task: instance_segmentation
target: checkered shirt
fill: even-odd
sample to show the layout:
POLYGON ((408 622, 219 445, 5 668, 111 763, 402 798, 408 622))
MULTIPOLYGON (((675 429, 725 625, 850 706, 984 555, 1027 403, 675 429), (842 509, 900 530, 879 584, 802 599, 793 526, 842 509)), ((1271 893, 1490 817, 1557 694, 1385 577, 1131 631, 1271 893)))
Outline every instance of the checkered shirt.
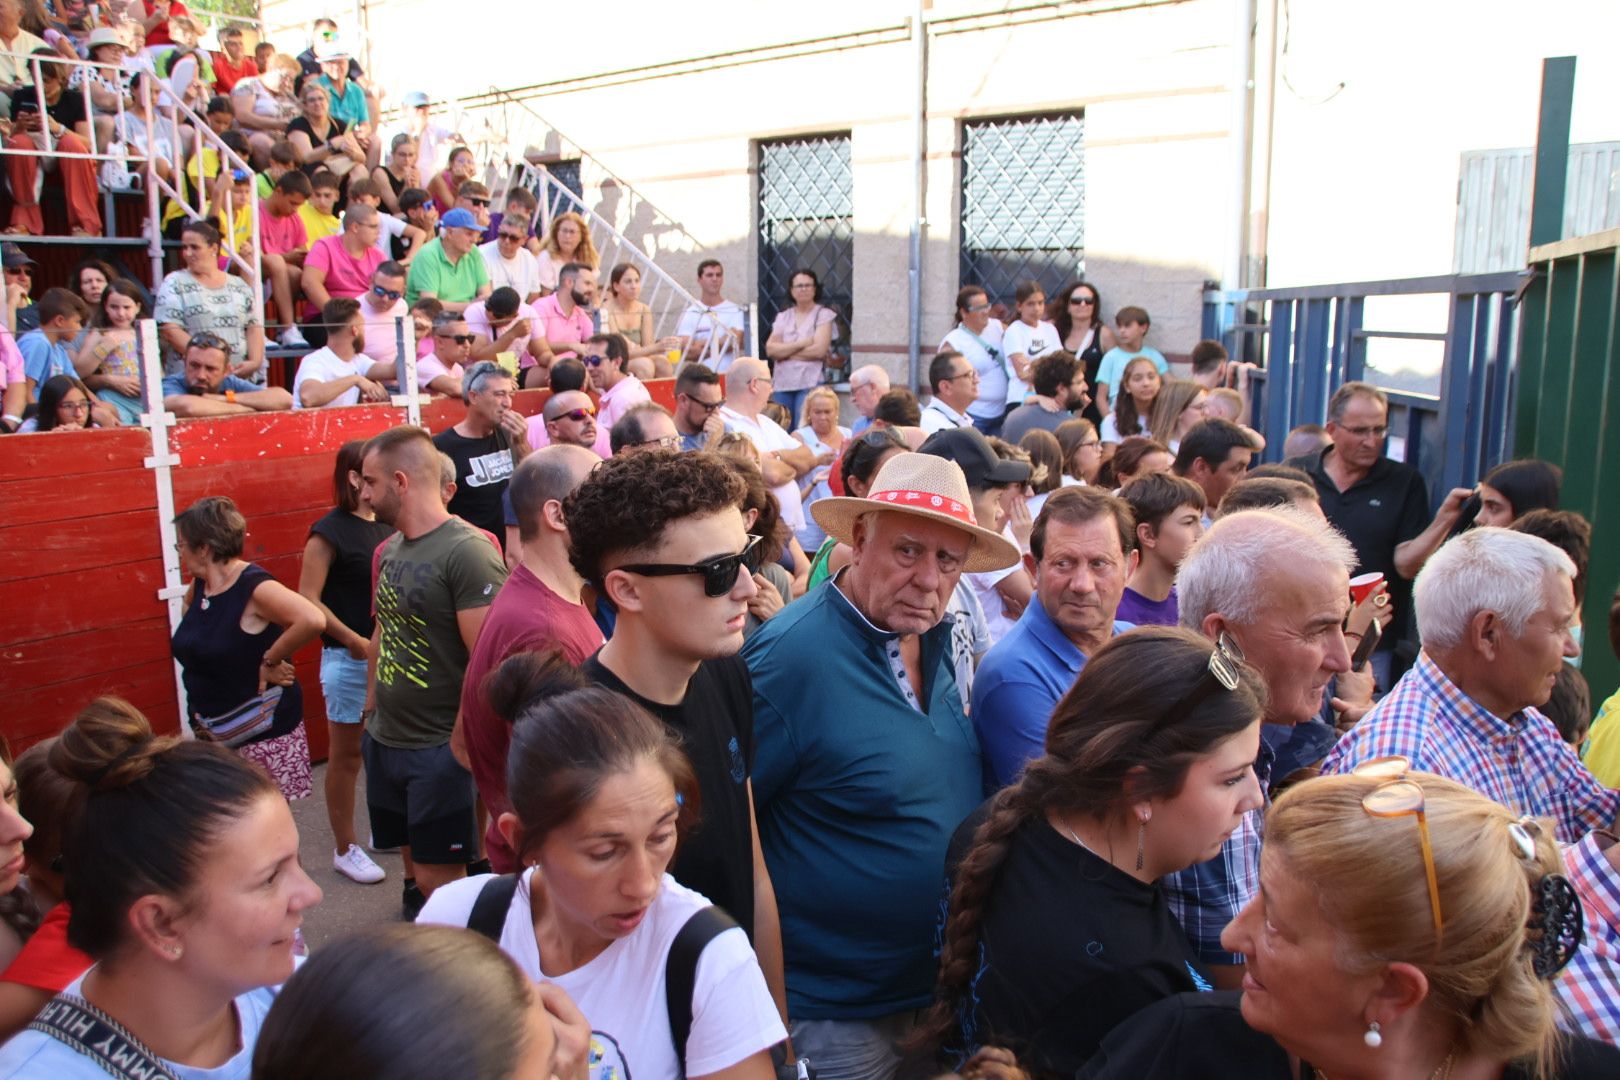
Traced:
POLYGON ((1620 873, 1610 864, 1598 834, 1594 833, 1563 850, 1568 875, 1583 903, 1585 939, 1573 960, 1560 975, 1553 987, 1561 1014, 1559 1027, 1613 1044, 1620 1044, 1620 873))
POLYGON ((1581 763, 1575 751, 1562 740, 1552 722, 1532 707, 1504 719, 1493 715, 1457 687, 1424 652, 1414 666, 1353 730, 1342 738, 1323 764, 1323 774, 1346 773, 1369 759, 1389 755, 1405 755, 1414 769, 1441 775, 1468 786, 1520 814, 1554 819, 1557 837, 1563 844, 1578 841, 1594 828, 1611 826, 1620 812, 1620 793, 1601 786, 1581 763))

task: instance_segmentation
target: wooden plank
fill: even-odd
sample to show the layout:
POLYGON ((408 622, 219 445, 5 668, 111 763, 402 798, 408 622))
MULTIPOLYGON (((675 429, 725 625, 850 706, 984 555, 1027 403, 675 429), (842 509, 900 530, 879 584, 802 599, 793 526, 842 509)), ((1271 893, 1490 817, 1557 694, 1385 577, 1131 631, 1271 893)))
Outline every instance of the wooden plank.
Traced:
MULTIPOLYGON (((257 516, 248 519, 248 534, 243 556, 250 561, 263 565, 265 561, 288 555, 301 556, 312 524, 327 512, 327 506, 317 508, 295 510, 285 513, 257 516)), ((296 587, 296 566, 291 586, 296 587)))
POLYGON ((166 667, 170 662, 169 628, 166 616, 115 627, 103 627, 75 634, 0 648, 0 682, 13 692, 83 679, 86 672, 107 671, 144 664, 159 664, 166 667))
POLYGON ((334 451, 349 439, 367 438, 404 421, 405 410, 385 405, 340 408, 303 410, 185 421, 175 424, 170 439, 171 448, 180 455, 182 468, 237 462, 262 462, 276 458, 299 457, 334 451))
POLYGON ((88 566, 127 563, 161 558, 159 528, 154 511, 139 510, 115 514, 95 514, 59 521, 0 528, 0 551, 28 554, 26 558, 0 560, 0 582, 74 572, 88 566))
POLYGON ((174 732, 178 730, 172 665, 148 663, 109 672, 100 672, 71 681, 9 695, 6 713, 0 725, 14 748, 57 733, 69 724, 77 712, 97 696, 108 694, 125 698, 147 715, 155 730, 174 732))
POLYGON ((156 507, 156 494, 152 474, 142 467, 91 473, 75 476, 67 484, 71 491, 71 499, 63 498, 65 484, 61 477, 25 477, 0 479, 0 507, 4 507, 4 523, 11 526, 80 518, 90 506, 98 515, 156 507))
POLYGON ((78 568, 69 573, 0 582, 0 643, 10 644, 47 639, 98 629, 116 627, 160 617, 166 619, 166 607, 157 597, 157 591, 163 587, 164 575, 161 562, 154 559, 117 565, 78 568))
POLYGON ((311 508, 313 522, 333 504, 332 475, 336 450, 293 458, 281 458, 260 462, 232 462, 191 467, 186 466, 173 470, 175 507, 182 510, 204 496, 221 495, 231 497, 251 524, 255 517, 297 509, 311 508))
POLYGON ((17 438, 0 439, 0 478, 34 478, 73 476, 123 469, 140 469, 151 452, 151 439, 146 430, 138 427, 59 433, 45 433, 17 438))

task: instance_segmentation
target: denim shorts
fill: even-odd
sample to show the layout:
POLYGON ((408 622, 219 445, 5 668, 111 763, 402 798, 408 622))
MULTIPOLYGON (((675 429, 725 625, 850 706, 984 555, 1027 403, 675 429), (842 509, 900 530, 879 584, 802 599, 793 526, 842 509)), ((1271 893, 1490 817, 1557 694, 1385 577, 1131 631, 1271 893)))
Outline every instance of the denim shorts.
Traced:
POLYGON ((321 654, 320 679, 329 722, 340 724, 356 724, 360 722, 367 686, 367 661, 353 658, 345 648, 324 647, 321 654))

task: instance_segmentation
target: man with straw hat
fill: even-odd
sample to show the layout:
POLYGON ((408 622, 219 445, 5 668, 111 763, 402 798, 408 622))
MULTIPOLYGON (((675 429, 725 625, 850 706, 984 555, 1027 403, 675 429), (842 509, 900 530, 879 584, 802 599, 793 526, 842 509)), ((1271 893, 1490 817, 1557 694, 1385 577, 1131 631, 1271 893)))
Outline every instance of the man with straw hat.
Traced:
POLYGON ((753 676, 756 748, 753 781, 760 840, 778 897, 794 1045, 825 1076, 887 1078, 899 1064, 893 1045, 931 998, 934 975, 933 941, 946 848, 953 831, 985 796, 980 745, 956 689, 946 608, 961 573, 1006 567, 1020 558, 1016 546, 977 522, 967 480, 955 461, 903 452, 884 465, 866 498, 821 499, 810 508, 818 525, 852 549, 851 563, 839 575, 780 613, 750 640, 742 653, 753 676))

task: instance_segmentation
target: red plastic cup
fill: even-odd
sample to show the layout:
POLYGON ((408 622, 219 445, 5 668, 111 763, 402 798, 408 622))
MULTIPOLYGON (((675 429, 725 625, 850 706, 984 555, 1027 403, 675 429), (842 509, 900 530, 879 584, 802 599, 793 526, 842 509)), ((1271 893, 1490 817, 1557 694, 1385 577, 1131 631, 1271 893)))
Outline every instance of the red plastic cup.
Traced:
POLYGON ((1359 605, 1384 585, 1385 575, 1380 572, 1371 572, 1351 578, 1349 582, 1349 589, 1353 604, 1359 605))

